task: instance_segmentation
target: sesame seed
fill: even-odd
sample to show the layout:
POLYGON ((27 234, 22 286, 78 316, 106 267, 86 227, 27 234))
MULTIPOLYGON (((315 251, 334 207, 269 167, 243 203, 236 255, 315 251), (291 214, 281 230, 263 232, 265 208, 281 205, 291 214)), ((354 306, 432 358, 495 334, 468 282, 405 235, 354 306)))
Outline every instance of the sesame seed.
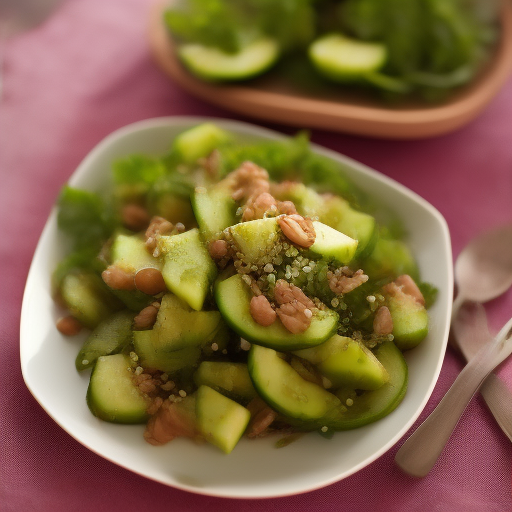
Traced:
POLYGON ((331 300, 331 304, 334 308, 335 307, 339 306, 340 303, 338 297, 337 299, 336 297, 331 300))
POLYGON ((213 351, 217 351, 219 347, 218 348, 218 344, 214 342, 214 343, 211 344, 211 348, 213 351))
POLYGON ((346 401, 346 405, 350 407, 351 406, 352 406, 354 402, 353 401, 351 398, 348 398, 346 401))
POLYGON ((272 264, 271 263, 267 263, 263 268, 264 272, 269 273, 273 272, 274 270, 274 268, 272 264))
POLYGON ((222 354, 226 355, 228 353, 227 349, 223 349, 222 352, 222 354))
POLYGON ((137 362, 139 358, 138 359, 138 355, 134 352, 132 352, 134 351, 130 352, 129 356, 132 361, 137 362))
POLYGON ((321 426, 321 431, 325 433, 326 432, 328 431, 328 427, 327 426, 323 426, 322 428, 321 426))
POLYGON ((304 311, 304 313, 305 317, 309 319, 309 318, 313 317, 311 316, 313 315, 311 310, 307 308, 304 311))
POLYGON ((144 369, 140 366, 137 366, 136 370, 135 368, 135 374, 138 375, 142 374, 143 370, 144 369))
POLYGON ((83 360, 82 361, 82 365, 84 365, 84 366, 89 364, 89 360, 85 359, 83 360))
POLYGON ((179 390, 179 392, 178 392, 181 397, 183 398, 187 396, 187 394, 185 390, 179 390))
POLYGON ((310 271, 312 270, 311 266, 307 265, 305 266, 304 266, 302 270, 306 273, 312 272, 310 271))
POLYGON ((376 297, 374 295, 370 295, 366 297, 366 300, 370 303, 374 303, 376 301, 376 297))

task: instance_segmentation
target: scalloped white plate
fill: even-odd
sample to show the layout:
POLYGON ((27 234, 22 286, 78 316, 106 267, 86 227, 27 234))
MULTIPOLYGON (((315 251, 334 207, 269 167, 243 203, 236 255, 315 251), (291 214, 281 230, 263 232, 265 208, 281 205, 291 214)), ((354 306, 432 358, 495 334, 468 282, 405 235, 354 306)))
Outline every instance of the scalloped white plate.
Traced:
MULTIPOLYGON (((210 445, 197 445, 185 439, 178 439, 162 447, 152 447, 143 440, 143 426, 127 426, 111 424, 98 420, 88 410, 85 399, 89 373, 76 373, 74 361, 82 340, 65 338, 54 327, 60 312, 51 297, 50 274, 64 253, 66 244, 56 225, 56 211, 50 215, 36 250, 27 281, 21 316, 21 367, 26 384, 36 399, 53 419, 76 440, 103 457, 138 474, 170 486, 200 494, 234 498, 256 498, 286 496, 313 490, 343 479, 368 465, 391 448, 407 431, 422 411, 433 390, 441 368, 448 336, 453 284, 451 245, 447 225, 440 213, 424 200, 398 183, 350 159, 314 145, 314 150, 344 164, 350 177, 364 189, 393 207, 405 222, 410 234, 409 243, 418 259, 423 279, 439 287, 438 301, 430 310, 431 328, 427 340, 405 356, 409 365, 410 382, 406 398, 395 411, 380 421, 356 430, 338 433, 329 441, 309 433, 285 448, 275 449, 275 438, 252 440, 243 439, 229 456, 210 445)), ((176 134, 193 125, 204 122, 205 118, 173 117, 152 119, 133 124, 116 131, 100 143, 82 162, 70 180, 70 185, 98 191, 110 185, 110 165, 115 159, 137 152, 164 154, 176 134)), ((244 123, 215 119, 207 119, 240 135, 266 139, 283 138, 281 134, 244 123)))

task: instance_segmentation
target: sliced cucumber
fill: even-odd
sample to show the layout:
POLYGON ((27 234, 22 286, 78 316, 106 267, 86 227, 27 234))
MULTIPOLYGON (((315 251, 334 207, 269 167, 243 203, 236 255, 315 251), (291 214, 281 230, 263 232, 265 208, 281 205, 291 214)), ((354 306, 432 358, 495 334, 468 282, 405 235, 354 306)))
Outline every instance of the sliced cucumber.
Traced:
POLYGON ((197 386, 206 385, 236 401, 248 402, 257 395, 249 375, 248 369, 246 364, 242 363, 210 361, 202 361, 194 374, 194 381, 197 386))
POLYGON ((300 349, 318 345, 329 338, 337 330, 338 320, 338 314, 331 310, 322 311, 316 309, 310 325, 306 331, 294 335, 286 329, 278 319, 268 327, 260 325, 253 320, 250 311, 250 301, 252 297, 252 293, 249 287, 238 274, 217 283, 215 287, 215 298, 219 309, 223 317, 230 327, 243 338, 253 343, 283 351, 300 349))
POLYGON ((143 396, 133 382, 132 378, 133 374, 130 370, 130 359, 122 353, 99 357, 92 372, 87 392, 87 403, 92 413, 99 418, 108 422, 129 424, 138 423, 144 423, 148 418, 146 411, 150 401, 143 396))
POLYGON ((243 434, 250 420, 250 412, 246 408, 211 388, 202 384, 197 391, 196 396, 196 411, 198 426, 199 430, 206 440, 219 448, 226 453, 230 453, 234 448, 243 434))
POLYGON ((201 79, 213 81, 233 81, 247 79, 263 73, 275 63, 279 56, 279 47, 276 41, 270 38, 263 38, 253 42, 237 53, 227 53, 215 47, 209 47, 197 44, 183 44, 177 52, 181 60, 190 71, 201 79))
POLYGON ((161 270, 162 265, 160 260, 152 256, 147 249, 145 242, 141 236, 137 235, 132 235, 118 234, 113 241, 111 249, 111 256, 112 264, 128 272, 135 273, 144 268, 155 268, 161 270))
POLYGON ((120 304, 114 296, 110 293, 100 277, 93 273, 81 272, 73 273, 65 275, 60 286, 60 293, 63 300, 72 315, 83 325, 91 329, 97 326, 101 322, 106 319, 115 311, 119 308, 120 304))
POLYGON ((269 253, 272 247, 276 245, 280 238, 280 229, 276 218, 269 217, 236 224, 229 228, 229 232, 239 251, 243 256, 244 262, 257 264, 263 256, 269 253))
POLYGON ((372 215, 353 209, 347 201, 339 197, 332 197, 326 201, 324 209, 320 215, 320 221, 337 230, 358 241, 358 245, 355 257, 363 258, 370 254, 373 250, 378 237, 378 232, 376 219, 372 215))
POLYGON ((389 278, 393 279, 403 274, 407 274, 416 279, 419 275, 418 267, 414 257, 407 245, 403 241, 394 239, 388 239, 382 237, 377 240, 373 251, 363 263, 365 271, 371 279, 389 278))
MULTIPOLYGON (((177 154, 184 163, 193 164, 200 158, 207 156, 220 145, 228 141, 233 137, 226 131, 212 123, 203 123, 187 130, 178 135, 174 140, 172 146, 171 151, 177 154)), ((181 49, 186 53, 192 51, 190 49, 181 49)))
POLYGON ((202 309, 204 301, 210 290, 211 285, 217 274, 217 268, 210 256, 202 240, 198 229, 194 228, 181 234, 172 236, 160 236, 159 241, 159 247, 164 259, 162 274, 167 287, 171 291, 186 302, 194 309, 198 311, 202 309))
POLYGON ((358 242, 352 238, 335 229, 327 225, 317 221, 313 221, 313 225, 316 233, 315 241, 309 250, 314 253, 329 261, 335 260, 339 264, 344 265, 350 262, 354 257, 356 253, 358 242))
POLYGON ((306 422, 319 420, 327 416, 342 404, 337 397, 320 386, 304 379, 274 350, 253 344, 249 352, 248 367, 251 378, 256 389, 262 398, 274 409, 289 418, 306 422))
POLYGON ((215 238, 225 229, 237 222, 236 214, 237 205, 227 188, 220 185, 208 188, 200 187, 196 188, 191 198, 194 213, 203 239, 208 242, 215 238))
POLYGON ((313 42, 308 51, 309 58, 316 69, 327 78, 339 82, 350 82, 359 80, 367 74, 375 72, 381 69, 387 60, 387 47, 380 43, 362 41, 349 38, 341 34, 327 34, 313 42))
MULTIPOLYGON (((335 430, 350 430, 377 421, 390 413, 399 405, 406 393, 408 380, 408 371, 406 362, 402 354, 393 342, 385 342, 375 350, 375 354, 390 376, 390 380, 377 390, 364 392, 363 394, 352 399, 352 404, 340 418, 327 424, 328 428, 335 430)), ((337 395, 343 397, 346 391, 342 389, 337 395)))
POLYGON ((407 350, 415 347, 427 336, 429 329, 429 322, 428 313, 425 307, 421 304, 417 302, 415 298, 404 293, 399 292, 395 295, 387 298, 387 303, 393 322, 393 334, 395 343, 400 350, 407 350))
POLYGON ((315 217, 320 215, 324 208, 325 200, 323 197, 310 187, 298 182, 289 182, 284 186, 278 186, 275 192, 275 195, 278 200, 285 201, 292 201, 297 209, 298 213, 304 216, 315 217))
POLYGON ((128 311, 121 311, 114 314, 99 324, 86 339, 76 358, 75 365, 79 371, 92 367, 95 363, 98 357, 118 353, 132 341, 132 325, 134 314, 128 311))
POLYGON ((370 390, 378 389, 389 380, 389 376, 384 367, 370 350, 359 341, 349 338, 335 335, 319 346, 294 352, 297 355, 316 365, 321 373, 331 381, 334 387, 346 387, 355 389, 370 390))

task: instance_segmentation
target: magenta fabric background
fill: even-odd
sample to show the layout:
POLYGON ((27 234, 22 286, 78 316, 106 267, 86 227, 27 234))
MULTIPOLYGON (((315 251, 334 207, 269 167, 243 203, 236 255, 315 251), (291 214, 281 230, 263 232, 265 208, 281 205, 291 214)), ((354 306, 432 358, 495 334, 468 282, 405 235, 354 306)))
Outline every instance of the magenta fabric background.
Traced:
MULTIPOLYGON (((149 0, 68 0, 41 26, 8 40, 4 48, 3 95, 0 104, 0 217, 1 221, 0 254, 0 344, 0 512, 133 511, 137 510, 210 511, 397 511, 503 512, 512 510, 511 481, 511 446, 478 396, 472 401, 435 469, 425 479, 413 479, 402 474, 392 462, 398 445, 365 469, 343 481, 317 491, 289 498, 245 501, 203 497, 170 488, 126 471, 85 449, 52 421, 29 393, 21 377, 19 354, 19 325, 22 296, 29 265, 40 234, 59 189, 90 149, 110 132, 136 120, 166 115, 203 115, 244 119, 196 99, 169 81, 152 63, 145 38, 149 0)), ((512 79, 477 120, 454 134, 431 140, 391 142, 313 130, 312 140, 358 160, 403 183, 436 206, 445 217, 451 231, 454 257, 479 230, 512 220, 512 79)), ((437 386, 421 418, 432 410, 462 368, 462 361, 448 351, 437 386)), ((491 326, 495 332, 512 313, 512 292, 488 305, 491 326)), ((512 387, 512 360, 499 371, 512 387)), ((297 130, 284 126, 266 125, 291 134, 297 130)))

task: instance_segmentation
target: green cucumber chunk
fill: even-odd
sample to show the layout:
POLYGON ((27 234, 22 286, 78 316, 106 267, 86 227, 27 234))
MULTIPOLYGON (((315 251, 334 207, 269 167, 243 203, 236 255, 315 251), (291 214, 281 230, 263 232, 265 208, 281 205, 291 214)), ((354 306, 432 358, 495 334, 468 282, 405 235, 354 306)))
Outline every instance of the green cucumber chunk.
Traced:
POLYGON ((237 274, 224 280, 217 282, 215 288, 215 298, 218 307, 224 319, 233 330, 243 338, 253 343, 281 351, 296 350, 318 345, 328 339, 336 331, 338 324, 338 314, 331 310, 315 310, 311 323, 307 330, 301 333, 293 334, 286 329, 278 319, 271 325, 266 327, 255 322, 250 313, 250 302, 253 295, 249 287, 243 280, 240 275, 237 274))
POLYGON ((150 254, 146 247, 144 239, 138 235, 128 235, 120 233, 116 235, 113 241, 111 249, 111 258, 112 264, 128 272, 135 273, 140 270, 146 268, 155 268, 161 270, 162 266, 161 261, 150 254))
POLYGON ((128 311, 121 311, 114 314, 103 321, 94 329, 86 339, 76 358, 75 363, 76 368, 80 371, 92 367, 95 363, 98 357, 117 353, 123 350, 132 340, 132 326, 134 314, 128 311))
POLYGON ((334 260, 339 264, 344 265, 350 262, 354 257, 357 250, 358 242, 352 238, 335 229, 327 225, 317 221, 313 221, 313 225, 316 235, 314 244, 308 249, 313 253, 318 255, 328 261, 334 260))
POLYGON ((415 298, 404 293, 398 293, 387 298, 387 303, 393 322, 393 330, 394 342, 400 350, 407 350, 415 347, 427 336, 429 329, 429 322, 428 313, 425 307, 421 304, 417 302, 415 298))
POLYGON ((358 241, 358 245, 355 257, 364 258, 372 252, 378 238, 378 228, 376 220, 372 215, 353 209, 347 201, 339 197, 333 197, 326 200, 324 208, 322 212, 319 216, 320 221, 337 230, 358 241))
POLYGON ((203 304, 210 290, 211 285, 217 274, 217 268, 210 256, 202 240, 198 229, 194 228, 178 235, 168 236, 161 236, 158 241, 159 247, 164 259, 162 274, 167 287, 171 291, 186 302, 194 309, 198 311, 202 309, 203 304))
MULTIPOLYGON (((385 368, 390 377, 389 381, 377 390, 364 392, 362 395, 354 397, 352 405, 348 406, 346 412, 338 419, 327 424, 328 428, 335 430, 347 430, 357 428, 376 421, 391 413, 400 403, 404 397, 407 389, 408 377, 408 370, 406 362, 401 352, 391 341, 379 345, 375 351, 375 355, 385 368)), ((346 391, 341 390, 337 394, 341 399, 346 391)))
POLYGON ((318 346, 293 352, 298 356, 314 364, 322 374, 330 380, 335 388, 344 387, 366 390, 376 390, 389 381, 389 376, 386 370, 376 357, 362 342, 346 337, 340 336, 336 334, 324 343, 318 346))
POLYGON ((151 330, 141 331, 134 331, 133 336, 134 348, 140 359, 143 366, 158 369, 172 374, 179 369, 195 365, 200 358, 202 348, 213 341, 219 332, 226 328, 219 311, 195 311, 179 298, 171 294, 166 294, 162 299, 155 324, 151 330))
POLYGON ((229 232, 238 250, 243 256, 244 262, 258 264, 262 257, 269 253, 272 248, 277 244, 281 236, 281 231, 278 224, 277 218, 273 217, 266 218, 243 222, 234 225, 229 228, 229 232))
POLYGON ((114 311, 118 310, 120 305, 116 298, 109 292, 106 286, 98 275, 87 272, 73 272, 66 275, 62 280, 60 287, 60 294, 64 302, 72 315, 84 326, 93 329, 101 322, 109 317, 114 311))
POLYGON ((341 34, 328 34, 319 38, 310 45, 308 52, 310 60, 319 73, 329 79, 339 82, 350 82, 357 81, 367 74, 380 70, 384 65, 387 59, 387 48, 381 43, 362 41, 349 38, 341 34))
POLYGON ((92 413, 99 418, 108 422, 129 424, 144 423, 149 419, 146 410, 149 404, 149 399, 145 398, 134 384, 132 378, 130 358, 122 354, 116 354, 99 357, 92 372, 87 392, 87 403, 92 413))
POLYGON ((201 385, 196 393, 196 410, 198 429, 207 441, 216 446, 227 454, 232 451, 242 436, 250 420, 250 412, 246 408, 211 388, 205 385, 201 385))
POLYGON ((237 203, 233 200, 229 191, 225 186, 218 185, 210 188, 196 187, 191 198, 193 210, 203 239, 208 242, 216 238, 225 229, 237 222, 236 214, 237 203))
POLYGON ((306 422, 318 420, 327 416, 341 405, 340 400, 333 394, 318 385, 304 379, 274 350, 253 344, 249 352, 248 365, 249 372, 255 388, 269 406, 289 418, 306 422))
MULTIPOLYGON (((178 135, 174 140, 172 146, 171 151, 179 156, 182 162, 189 164, 194 164, 200 158, 207 156, 220 145, 228 141, 233 137, 226 131, 212 123, 203 123, 187 130, 178 135)), ((185 53, 190 52, 190 49, 182 49, 185 53)))
POLYGON ((202 361, 193 376, 194 382, 197 386, 206 385, 236 401, 248 402, 257 395, 249 375, 248 369, 246 363, 238 363, 226 361, 202 361))
POLYGON ((279 56, 279 47, 276 41, 270 38, 261 38, 251 43, 237 53, 228 53, 214 47, 205 46, 198 44, 182 44, 178 50, 178 56, 190 71, 201 79, 212 81, 233 81, 247 79, 263 73, 275 63, 279 56))

